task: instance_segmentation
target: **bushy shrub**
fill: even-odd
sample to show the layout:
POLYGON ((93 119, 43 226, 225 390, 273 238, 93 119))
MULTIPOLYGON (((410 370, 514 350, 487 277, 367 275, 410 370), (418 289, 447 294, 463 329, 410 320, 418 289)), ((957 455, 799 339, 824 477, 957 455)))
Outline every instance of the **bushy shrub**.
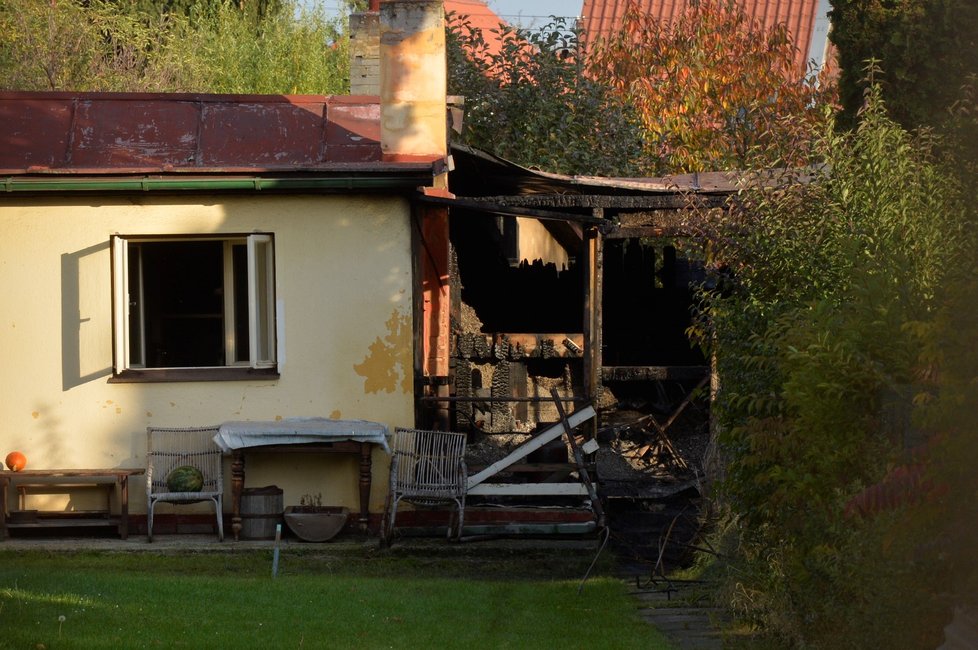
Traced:
MULTIPOLYGON (((736 551, 729 566, 727 593, 734 607, 784 647, 935 647, 951 607, 948 597, 949 555, 937 541, 952 523, 955 499, 974 496, 975 480, 961 472, 953 478, 941 458, 956 445, 960 456, 974 457, 975 419, 952 426, 947 415, 927 417, 926 405, 951 399, 949 356, 956 348, 948 318, 974 309, 961 298, 961 268, 973 269, 975 246, 958 180, 935 158, 929 138, 908 133, 887 117, 878 86, 872 86, 856 130, 838 133, 829 119, 815 147, 822 164, 802 176, 762 177, 742 193, 737 226, 713 253, 733 270, 734 281, 706 297, 720 378, 716 414, 727 469, 721 496, 737 525, 731 529, 736 551)), ((954 381, 974 393, 974 367, 963 364, 954 381)))

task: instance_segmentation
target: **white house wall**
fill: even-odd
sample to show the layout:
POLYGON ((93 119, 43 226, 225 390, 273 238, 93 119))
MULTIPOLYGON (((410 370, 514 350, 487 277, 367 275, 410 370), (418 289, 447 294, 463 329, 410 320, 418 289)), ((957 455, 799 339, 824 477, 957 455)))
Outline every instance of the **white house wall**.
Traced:
MULTIPOLYGON (((311 416, 374 420, 392 426, 413 424, 412 365, 412 316, 409 206, 403 199, 380 197, 187 197, 141 196, 5 200, 0 206, 0 350, 0 460, 15 449, 26 453, 29 468, 78 468, 145 467, 145 427, 209 425, 229 420, 264 420, 311 416), (271 380, 172 383, 108 383, 112 365, 112 328, 110 235, 244 233, 257 231, 274 233, 280 379, 271 380)), ((350 456, 261 455, 247 454, 246 486, 277 485, 284 489, 285 505, 298 504, 302 496, 321 497, 323 504, 357 506, 357 463, 350 456)), ((371 511, 382 509, 386 484, 387 455, 375 449, 371 511)), ((69 498, 36 496, 31 507, 84 508, 86 496, 79 493, 69 498)), ((139 477, 130 488, 132 512, 145 512, 145 490, 139 477)), ((226 464, 225 491, 231 493, 226 464)))

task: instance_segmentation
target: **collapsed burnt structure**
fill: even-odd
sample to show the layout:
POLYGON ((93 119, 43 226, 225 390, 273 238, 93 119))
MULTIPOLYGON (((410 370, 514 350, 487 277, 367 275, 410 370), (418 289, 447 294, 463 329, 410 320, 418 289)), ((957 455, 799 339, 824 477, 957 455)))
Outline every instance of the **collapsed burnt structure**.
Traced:
POLYGON ((698 494, 703 457, 709 438, 710 365, 688 337, 696 291, 705 278, 702 260, 684 253, 682 246, 695 238, 694 219, 724 206, 736 187, 732 178, 721 173, 656 179, 622 179, 570 177, 532 171, 472 148, 453 146, 454 171, 449 176, 450 195, 424 197, 421 203, 448 206, 450 241, 447 280, 449 287, 449 376, 420 378, 418 420, 426 425, 468 432, 470 476, 560 419, 555 396, 571 410, 592 404, 599 416, 578 429, 579 441, 597 440, 583 467, 575 465, 571 445, 560 437, 507 468, 507 490, 476 492, 472 503, 512 504, 522 496, 540 504, 583 495, 581 491, 557 488, 588 470, 614 527, 626 520, 633 532, 660 529, 698 494))
MULTIPOLYGON (((723 207, 736 186, 722 173, 658 179, 618 179, 562 176, 529 170, 477 150, 454 144, 447 178, 421 190, 413 199, 412 226, 415 426, 467 433, 466 531, 473 535, 486 520, 486 532, 586 532, 600 527, 606 518, 641 528, 648 513, 652 530, 674 529, 675 514, 663 516, 662 499, 684 504, 698 493, 699 468, 708 437, 709 365, 687 336, 696 287, 704 275, 701 261, 680 249, 693 239, 689 219, 723 207), (478 508, 501 508, 502 514, 483 517, 478 508)), ((384 75, 376 55, 385 42, 378 36, 389 17, 375 10, 351 16, 351 79, 356 92, 373 94, 384 75)), ((445 131, 460 130, 465 98, 449 97, 445 131)), ((394 13, 425 5, 424 23, 440 12, 439 2, 404 1, 394 13)), ((412 84, 400 83, 394 96, 412 97, 412 84)), ((422 112, 437 113, 432 101, 422 112)))

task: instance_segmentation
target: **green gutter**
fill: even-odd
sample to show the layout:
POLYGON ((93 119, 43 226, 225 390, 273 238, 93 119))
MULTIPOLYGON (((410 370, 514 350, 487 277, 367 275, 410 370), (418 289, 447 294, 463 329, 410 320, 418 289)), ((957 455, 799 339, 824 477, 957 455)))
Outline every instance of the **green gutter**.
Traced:
POLYGON ((115 178, 111 179, 91 178, 84 179, 72 178, 31 178, 9 177, 0 180, 0 191, 7 192, 137 192, 160 191, 212 191, 341 190, 396 189, 410 190, 422 185, 430 184, 432 176, 428 175, 386 175, 382 176, 348 176, 275 178, 271 177, 233 178, 115 178))

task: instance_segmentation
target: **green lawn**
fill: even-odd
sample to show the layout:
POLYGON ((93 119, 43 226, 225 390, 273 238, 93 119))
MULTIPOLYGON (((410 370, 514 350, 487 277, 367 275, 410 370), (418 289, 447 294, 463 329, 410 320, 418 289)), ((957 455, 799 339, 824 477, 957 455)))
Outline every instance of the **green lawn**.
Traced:
POLYGON ((468 557, 448 560, 389 556, 342 558, 283 553, 278 578, 271 578, 271 552, 158 554, 142 553, 53 553, 0 551, 0 647, 25 649, 167 647, 208 648, 668 648, 661 635, 637 617, 637 606, 618 579, 593 576, 578 596, 579 577, 546 578, 538 563, 521 569, 522 557, 479 560, 474 550, 468 557))

